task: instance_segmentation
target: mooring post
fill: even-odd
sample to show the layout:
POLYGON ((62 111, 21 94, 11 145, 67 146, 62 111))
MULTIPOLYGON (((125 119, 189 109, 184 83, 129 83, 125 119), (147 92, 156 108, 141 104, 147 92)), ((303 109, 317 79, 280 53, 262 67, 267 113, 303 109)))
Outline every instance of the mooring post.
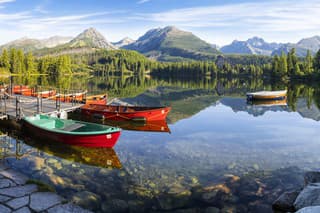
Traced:
POLYGON ((42 114, 42 94, 40 94, 40 111, 42 114))
POLYGON ((20 100, 18 96, 16 98, 16 119, 21 119, 21 115, 20 100))
POLYGON ((39 96, 37 96, 37 114, 41 113, 40 112, 40 108, 39 106, 40 102, 39 104, 40 100, 39 102, 39 96))
POLYGON ((5 115, 7 115, 7 111, 6 102, 6 98, 4 98, 4 111, 5 115))

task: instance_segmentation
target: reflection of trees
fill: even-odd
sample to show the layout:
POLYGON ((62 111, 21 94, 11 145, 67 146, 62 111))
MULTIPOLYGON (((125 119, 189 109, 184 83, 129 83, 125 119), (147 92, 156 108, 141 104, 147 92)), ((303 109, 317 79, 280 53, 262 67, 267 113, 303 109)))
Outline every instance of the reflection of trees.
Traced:
MULTIPOLYGON (((184 89, 197 89, 206 90, 213 95, 218 95, 239 96, 244 97, 246 92, 250 91, 269 90, 277 90, 288 89, 288 105, 294 112, 296 108, 297 99, 302 98, 306 99, 308 108, 314 103, 316 106, 320 107, 320 90, 319 85, 315 82, 298 82, 292 81, 288 82, 278 81, 276 82, 269 79, 241 77, 237 78, 223 77, 214 78, 210 77, 186 78, 152 77, 141 74, 139 75, 115 75, 97 76, 89 78, 86 76, 73 76, 69 75, 57 77, 42 75, 44 76, 17 76, 12 78, 12 82, 19 85, 40 86, 44 88, 49 87, 54 87, 63 90, 87 90, 93 94, 108 93, 109 97, 134 97, 145 92, 149 89, 163 86, 184 89)), ((10 80, 7 78, 0 81, 9 85, 10 80)))

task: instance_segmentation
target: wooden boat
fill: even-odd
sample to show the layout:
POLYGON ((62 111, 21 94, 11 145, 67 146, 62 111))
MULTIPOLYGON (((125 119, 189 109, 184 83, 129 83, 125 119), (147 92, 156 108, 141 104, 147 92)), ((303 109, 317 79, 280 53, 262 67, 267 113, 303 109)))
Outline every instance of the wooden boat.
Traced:
POLYGON ((257 92, 247 93, 247 99, 250 100, 282 100, 286 98, 287 90, 282 90, 280 91, 261 91, 257 92))
POLYGON ((119 121, 123 120, 140 121, 165 120, 167 115, 170 111, 172 107, 152 107, 130 106, 121 106, 107 105, 91 104, 87 104, 81 107, 81 112, 82 114, 100 118, 108 120, 115 120, 119 121))
POLYGON ((287 106, 287 100, 285 99, 281 100, 251 100, 250 102, 250 99, 247 103, 251 105, 267 107, 276 106, 287 106))
POLYGON ((23 119, 24 121, 25 129, 39 137, 44 138, 48 138, 55 141, 69 144, 74 145, 84 146, 91 147, 105 147, 112 148, 116 143, 120 135, 120 129, 115 127, 108 126, 80 121, 70 120, 61 119, 44 115, 34 115, 36 116, 24 117, 23 119))
POLYGON ((83 103, 88 104, 93 104, 106 105, 107 103, 107 96, 106 94, 102 94, 100 95, 86 96, 83 102, 83 103))

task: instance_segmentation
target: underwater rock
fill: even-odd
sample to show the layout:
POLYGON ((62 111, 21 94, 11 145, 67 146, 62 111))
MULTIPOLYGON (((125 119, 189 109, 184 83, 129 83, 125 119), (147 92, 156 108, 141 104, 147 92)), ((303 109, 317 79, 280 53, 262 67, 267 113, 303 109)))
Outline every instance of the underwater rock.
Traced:
POLYGON ((305 186, 311 183, 316 183, 320 182, 320 172, 318 171, 308 171, 310 172, 306 172, 304 176, 304 182, 305 186))
POLYGON ((203 187, 203 192, 200 200, 208 204, 214 204, 220 206, 228 199, 231 194, 231 190, 224 184, 218 184, 216 185, 208 186, 204 188, 203 187))
POLYGON ((48 160, 47 158, 47 163, 50 164, 54 164, 58 162, 58 160, 53 158, 49 158, 48 160))
POLYGON ((315 206, 320 205, 320 183, 312 183, 308 185, 300 192, 294 203, 294 206, 296 210, 298 210, 305 207, 311 206, 315 206))
POLYGON ((161 210, 171 210, 175 209, 182 208, 188 205, 190 201, 191 193, 192 192, 180 185, 174 185, 165 193, 159 195, 157 198, 158 203, 161 210))
POLYGON ((278 210, 287 212, 291 212, 295 211, 294 207, 294 203, 296 199, 300 192, 301 191, 292 191, 288 192, 284 192, 272 205, 272 206, 274 210, 278 210))
POLYGON ((29 169, 34 170, 41 170, 44 166, 45 168, 45 159, 43 158, 37 157, 33 157, 33 159, 34 160, 30 161, 29 165, 29 169))
POLYGON ((311 207, 307 207, 303 208, 296 212, 297 213, 319 213, 320 211, 320 206, 309 206, 311 207))
POLYGON ((205 213, 220 213, 220 209, 215 207, 209 207, 205 209, 204 212, 205 213))
POLYGON ((101 200, 100 196, 91 192, 87 191, 81 191, 83 192, 79 192, 74 195, 73 194, 72 201, 76 204, 82 206, 91 210, 95 210, 100 208, 101 200))
POLYGON ((105 213, 106 212, 121 213, 128 212, 129 208, 129 206, 127 202, 123 200, 119 199, 114 199, 106 203, 102 204, 102 209, 105 213))

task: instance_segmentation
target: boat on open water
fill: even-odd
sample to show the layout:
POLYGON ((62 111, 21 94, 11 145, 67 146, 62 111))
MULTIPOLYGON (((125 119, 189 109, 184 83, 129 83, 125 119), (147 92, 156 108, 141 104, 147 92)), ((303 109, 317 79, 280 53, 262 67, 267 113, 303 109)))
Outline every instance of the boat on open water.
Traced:
POLYGON ((247 100, 282 100, 286 99, 287 91, 288 90, 282 90, 278 91, 265 91, 251 92, 246 94, 247 98, 247 100))
POLYGON ((112 148, 116 143, 120 135, 120 128, 114 127, 98 124, 85 122, 81 121, 71 120, 62 119, 45 115, 41 115, 37 114, 39 115, 25 117, 23 118, 25 129, 30 133, 42 138, 47 138, 54 141, 74 145, 90 147, 105 147, 112 148))

